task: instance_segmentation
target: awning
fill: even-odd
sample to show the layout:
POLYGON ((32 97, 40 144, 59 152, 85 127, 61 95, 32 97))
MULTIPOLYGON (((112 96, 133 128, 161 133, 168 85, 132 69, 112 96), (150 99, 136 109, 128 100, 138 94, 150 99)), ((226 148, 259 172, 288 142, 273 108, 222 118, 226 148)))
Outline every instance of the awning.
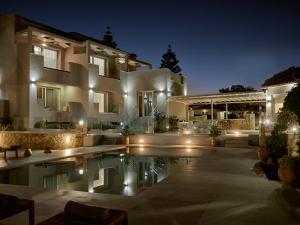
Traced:
POLYGON ((231 93, 223 93, 213 94, 201 95, 179 96, 172 96, 168 98, 168 101, 172 101, 184 103, 186 105, 208 104, 212 104, 210 103, 216 104, 237 103, 251 103, 262 102, 266 102, 266 94, 262 91, 258 91, 257 92, 253 92, 231 93))

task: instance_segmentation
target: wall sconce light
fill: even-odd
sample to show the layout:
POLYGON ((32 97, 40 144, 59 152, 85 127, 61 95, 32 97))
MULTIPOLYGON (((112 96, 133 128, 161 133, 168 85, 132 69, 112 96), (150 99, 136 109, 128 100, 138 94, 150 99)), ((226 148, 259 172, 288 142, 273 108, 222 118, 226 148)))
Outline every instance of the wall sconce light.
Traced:
POLYGON ((123 96, 126 98, 127 96, 128 98, 128 93, 126 91, 123 96))
POLYGON ((84 120, 79 120, 78 124, 80 124, 78 125, 82 127, 84 124, 84 120))

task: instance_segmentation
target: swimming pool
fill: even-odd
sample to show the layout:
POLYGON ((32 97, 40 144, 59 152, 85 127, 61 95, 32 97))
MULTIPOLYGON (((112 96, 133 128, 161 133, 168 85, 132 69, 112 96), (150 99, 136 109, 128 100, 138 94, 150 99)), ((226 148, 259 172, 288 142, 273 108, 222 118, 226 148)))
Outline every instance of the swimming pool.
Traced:
POLYGON ((170 175, 180 170, 187 164, 192 162, 194 158, 188 155, 175 156, 155 155, 142 155, 136 154, 140 149, 132 149, 130 153, 126 154, 125 151, 115 151, 97 155, 85 155, 78 157, 73 157, 31 165, 24 166, 19 168, 1 171, 0 174, 0 183, 23 185, 41 188, 45 188, 51 190, 71 190, 100 193, 117 194, 133 196, 161 181, 170 175))

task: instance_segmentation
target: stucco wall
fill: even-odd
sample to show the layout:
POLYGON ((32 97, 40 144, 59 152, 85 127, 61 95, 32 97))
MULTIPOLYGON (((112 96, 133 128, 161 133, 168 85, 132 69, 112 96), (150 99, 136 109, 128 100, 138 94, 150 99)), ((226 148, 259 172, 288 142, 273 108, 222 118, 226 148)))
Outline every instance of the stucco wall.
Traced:
POLYGON ((167 95, 174 95, 181 94, 185 89, 185 84, 181 85, 177 84, 176 89, 173 89, 174 85, 172 84, 177 81, 171 79, 171 76, 179 76, 173 74, 170 70, 166 69, 157 69, 155 70, 143 71, 125 72, 121 72, 121 82, 123 94, 127 93, 127 97, 124 100, 124 107, 126 112, 130 115, 137 112, 133 109, 137 109, 138 103, 137 97, 139 91, 153 91, 155 96, 157 100, 157 108, 159 111, 167 113, 168 110, 167 105, 167 95), (179 86, 182 88, 179 90, 179 86))
POLYGON ((177 135, 149 134, 137 134, 139 135, 134 135, 130 136, 130 144, 143 144, 148 145, 146 144, 157 145, 191 145, 210 146, 211 144, 211 138, 207 135, 177 135))
POLYGON ((17 59, 18 54, 17 47, 15 43, 14 18, 11 14, 0 18, 0 78, 0 99, 9 99, 10 115, 12 116, 18 113, 18 105, 16 104, 18 97, 17 87, 18 76, 17 78, 18 66, 18 57, 17 59))
POLYGON ((183 120, 187 120, 187 106, 183 103, 173 101, 169 101, 168 104, 168 116, 177 116, 178 119, 183 120))
POLYGON ((83 141, 82 136, 77 133, 73 132, 49 132, 45 133, 35 132, 20 132, 6 131, 2 131, 0 134, 0 147, 9 147, 15 145, 20 145, 25 148, 38 149, 44 149, 48 148, 53 149, 62 149, 78 147, 82 146, 83 141))

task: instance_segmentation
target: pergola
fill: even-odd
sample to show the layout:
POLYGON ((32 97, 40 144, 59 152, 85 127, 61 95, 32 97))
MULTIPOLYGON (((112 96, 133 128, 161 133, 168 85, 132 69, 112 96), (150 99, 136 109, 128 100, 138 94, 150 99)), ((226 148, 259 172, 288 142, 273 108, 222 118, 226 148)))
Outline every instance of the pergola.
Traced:
POLYGON ((226 115, 226 119, 227 119, 228 111, 228 104, 249 103, 265 103, 266 101, 266 94, 262 91, 254 91, 256 92, 252 92, 230 93, 225 93, 211 94, 201 95, 179 96, 173 96, 168 98, 169 101, 173 101, 178 102, 185 104, 187 108, 191 105, 211 104, 211 119, 213 122, 213 113, 214 105, 217 104, 225 104, 226 115))

